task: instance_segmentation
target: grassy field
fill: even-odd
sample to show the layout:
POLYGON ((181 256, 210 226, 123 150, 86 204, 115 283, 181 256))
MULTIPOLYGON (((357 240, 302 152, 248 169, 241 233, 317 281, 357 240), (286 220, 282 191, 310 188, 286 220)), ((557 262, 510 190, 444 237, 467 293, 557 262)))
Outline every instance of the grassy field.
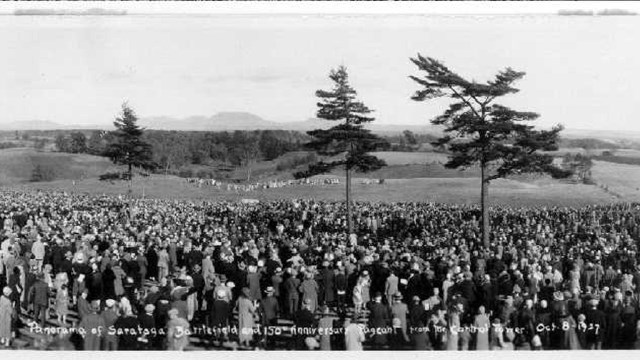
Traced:
POLYGON ((108 171, 112 171, 116 169, 108 159, 84 154, 71 154, 48 152, 38 152, 32 148, 14 148, 8 149, 0 150, 0 185, 9 185, 19 183, 29 182, 33 171, 34 167, 38 165, 46 166, 54 170, 56 179, 79 179, 96 177, 108 171))
MULTIPOLYGON (((393 165, 384 167, 381 169, 368 173, 360 174, 355 174, 358 177, 373 179, 403 179, 426 178, 462 178, 479 177, 480 171, 476 168, 465 170, 448 169, 440 164, 413 164, 409 165, 393 165)), ((341 170, 335 170, 332 174, 341 176, 345 173, 341 170)))
MULTIPOLYGON (((209 187, 198 187, 187 183, 184 179, 172 176, 153 175, 147 178, 135 178, 132 189, 133 195, 137 197, 145 196, 155 198, 184 199, 229 200, 235 201, 245 198, 264 200, 307 198, 327 200, 344 200, 344 184, 315 186, 300 185, 277 189, 269 189, 246 192, 230 192, 209 187)), ((353 196, 356 201, 388 202, 402 202, 409 201, 476 204, 479 200, 478 179, 472 178, 423 178, 419 179, 398 179, 386 180, 384 184, 365 184, 354 178, 353 196)), ((621 200, 596 186, 564 184, 553 181, 545 180, 533 183, 526 183, 510 180, 499 180, 492 183, 490 190, 492 204, 497 205, 524 206, 577 206, 596 203, 607 203, 621 200)), ((126 194, 128 187, 127 182, 100 182, 96 178, 73 182, 68 180, 12 186, 16 189, 56 189, 71 192, 97 194, 126 194)))
POLYGON ((375 152, 371 154, 385 161, 390 166, 401 165, 429 164, 434 163, 444 163, 448 160, 448 156, 446 154, 433 152, 375 152))
POLYGON ((630 149, 620 149, 613 151, 614 156, 629 157, 636 158, 640 158, 640 150, 630 149))
MULTIPOLYGON (((355 174, 353 196, 355 200, 380 202, 412 201, 474 204, 479 202, 479 181, 477 168, 461 171, 444 168, 441 163, 447 160, 445 155, 434 153, 376 153, 391 165, 370 174, 355 174), (385 179, 384 184, 364 184, 364 179, 385 179)), ((507 180, 494 181, 490 188, 491 203, 495 205, 534 206, 573 206, 620 201, 640 201, 640 166, 596 161, 592 173, 597 185, 569 184, 546 177, 523 176, 507 180)), ((128 182, 102 182, 97 179, 98 175, 117 169, 107 159, 88 155, 37 152, 32 148, 0 150, 0 184, 16 189, 57 189, 72 192, 98 194, 127 194, 128 182), (57 181, 33 183, 29 182, 33 169, 38 163, 56 167, 57 181)), ((342 200, 344 196, 344 180, 342 171, 337 171, 330 177, 339 177, 343 182, 339 185, 306 186, 302 185, 276 189, 267 189, 248 192, 235 192, 206 187, 199 188, 176 176, 153 175, 149 177, 135 177, 133 184, 133 195, 157 198, 227 200, 239 200, 243 198, 266 200, 301 198, 312 198, 328 200, 342 200)), ((291 178, 291 172, 277 172, 275 166, 285 157, 257 164, 254 169, 254 179, 291 178)), ((302 154, 287 154, 286 156, 299 156, 302 154)))
POLYGON ((610 192, 627 201, 640 201, 640 166, 623 164, 618 164, 601 161, 594 161, 594 166, 592 169, 592 174, 593 178, 600 186, 604 186, 610 192))

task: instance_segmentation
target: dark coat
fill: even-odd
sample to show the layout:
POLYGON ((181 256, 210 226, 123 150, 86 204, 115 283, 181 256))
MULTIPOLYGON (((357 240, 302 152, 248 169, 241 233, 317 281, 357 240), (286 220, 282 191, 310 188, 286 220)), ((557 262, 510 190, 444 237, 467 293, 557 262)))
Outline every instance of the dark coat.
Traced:
MULTIPOLYGON (((389 308, 381 303, 373 302, 370 306, 369 325, 371 329, 379 330, 387 328, 390 324, 391 318, 389 308)), ((387 343, 388 337, 384 332, 376 331, 373 340, 376 345, 384 345, 387 343)))
POLYGON ((261 301, 260 308, 261 312, 263 315, 263 320, 264 324, 269 325, 273 325, 277 319, 279 312, 279 307, 278 300, 272 296, 268 296, 261 301))
POLYGON ((125 316, 119 318, 115 323, 115 329, 123 329, 122 334, 118 336, 118 350, 138 350, 138 336, 141 335, 137 333, 139 323, 137 318, 133 316, 125 316), (125 329, 135 329, 135 331, 127 333, 125 329))
POLYGON ((222 328, 227 326, 231 313, 231 308, 229 303, 223 300, 215 300, 212 305, 211 320, 211 324, 213 328, 218 327, 222 328))
POLYGON ((42 305, 47 306, 49 302, 48 303, 49 295, 49 287, 45 282, 41 280, 37 280, 35 284, 31 287, 29 295, 30 302, 35 305, 42 305))

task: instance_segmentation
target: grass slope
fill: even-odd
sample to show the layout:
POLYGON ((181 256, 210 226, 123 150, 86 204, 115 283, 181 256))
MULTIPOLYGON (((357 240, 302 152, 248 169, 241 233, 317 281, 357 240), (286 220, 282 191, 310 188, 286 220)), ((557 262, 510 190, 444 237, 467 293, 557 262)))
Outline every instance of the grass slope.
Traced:
POLYGON ((107 158, 100 157, 84 154, 72 154, 48 152, 38 152, 34 149, 30 148, 15 148, 0 150, 0 185, 12 185, 12 184, 29 182, 34 168, 38 165, 49 167, 53 169, 55 173, 56 179, 71 179, 76 180, 96 177, 108 171, 111 171, 116 169, 107 158))
MULTIPOLYGON (((147 178, 135 178, 132 189, 134 196, 141 197, 144 191, 145 197, 176 199, 239 200, 245 198, 264 200, 307 198, 339 201, 344 199, 344 184, 334 185, 310 186, 304 185, 275 189, 258 190, 249 192, 219 191, 209 187, 199 188, 178 177, 170 176, 154 175, 147 178)), ((353 196, 355 201, 390 202, 405 202, 409 201, 475 204, 479 201, 478 178, 423 178, 421 179, 398 179, 386 180, 384 184, 364 184, 360 179, 354 179, 353 196)), ((499 180, 492 183, 490 190, 491 203, 495 205, 522 206, 579 206, 589 204, 621 201, 597 186, 564 184, 551 181, 541 181, 533 183, 526 183, 510 180, 499 180)), ((68 180, 14 186, 13 189, 54 189, 72 192, 98 194, 126 194, 128 187, 127 182, 101 182, 95 179, 88 179, 76 182, 75 186, 68 180)))

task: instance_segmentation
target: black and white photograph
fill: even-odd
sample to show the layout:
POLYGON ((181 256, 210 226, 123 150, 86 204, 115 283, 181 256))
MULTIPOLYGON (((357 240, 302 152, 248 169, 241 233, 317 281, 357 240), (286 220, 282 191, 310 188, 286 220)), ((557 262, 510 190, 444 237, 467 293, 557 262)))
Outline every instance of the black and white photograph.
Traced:
POLYGON ((192 353, 212 351, 282 351, 436 351, 545 352, 640 349, 640 54, 640 4, 625 2, 489 2, 312 4, 248 3, 110 2, 13 2, 0 5, 0 349, 15 354, 30 351, 188 351, 192 353))

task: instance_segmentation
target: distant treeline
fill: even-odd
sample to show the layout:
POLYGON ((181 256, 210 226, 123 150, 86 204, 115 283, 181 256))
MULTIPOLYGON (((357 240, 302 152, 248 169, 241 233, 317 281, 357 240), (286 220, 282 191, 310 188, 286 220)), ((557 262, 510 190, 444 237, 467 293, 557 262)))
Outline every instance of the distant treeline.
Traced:
POLYGON ((573 139, 561 138, 559 144, 559 148, 582 148, 586 150, 598 150, 605 149, 614 150, 623 148, 620 145, 607 141, 591 138, 587 138, 573 139))
MULTIPOLYGON (((244 166, 260 160, 272 160, 288 152, 302 150, 303 145, 309 138, 306 134, 294 131, 274 130, 241 131, 227 132, 211 132, 146 130, 143 136, 144 140, 152 145, 152 150, 155 161, 162 170, 179 168, 185 165, 205 165, 222 163, 237 166, 244 166)), ((102 156, 113 138, 110 132, 97 131, 64 131, 46 132, 40 135, 55 135, 55 140, 57 151, 72 153, 86 153, 102 156)))
POLYGON ((21 144, 12 142, 0 142, 0 149, 5 149, 16 148, 21 146, 21 144))

